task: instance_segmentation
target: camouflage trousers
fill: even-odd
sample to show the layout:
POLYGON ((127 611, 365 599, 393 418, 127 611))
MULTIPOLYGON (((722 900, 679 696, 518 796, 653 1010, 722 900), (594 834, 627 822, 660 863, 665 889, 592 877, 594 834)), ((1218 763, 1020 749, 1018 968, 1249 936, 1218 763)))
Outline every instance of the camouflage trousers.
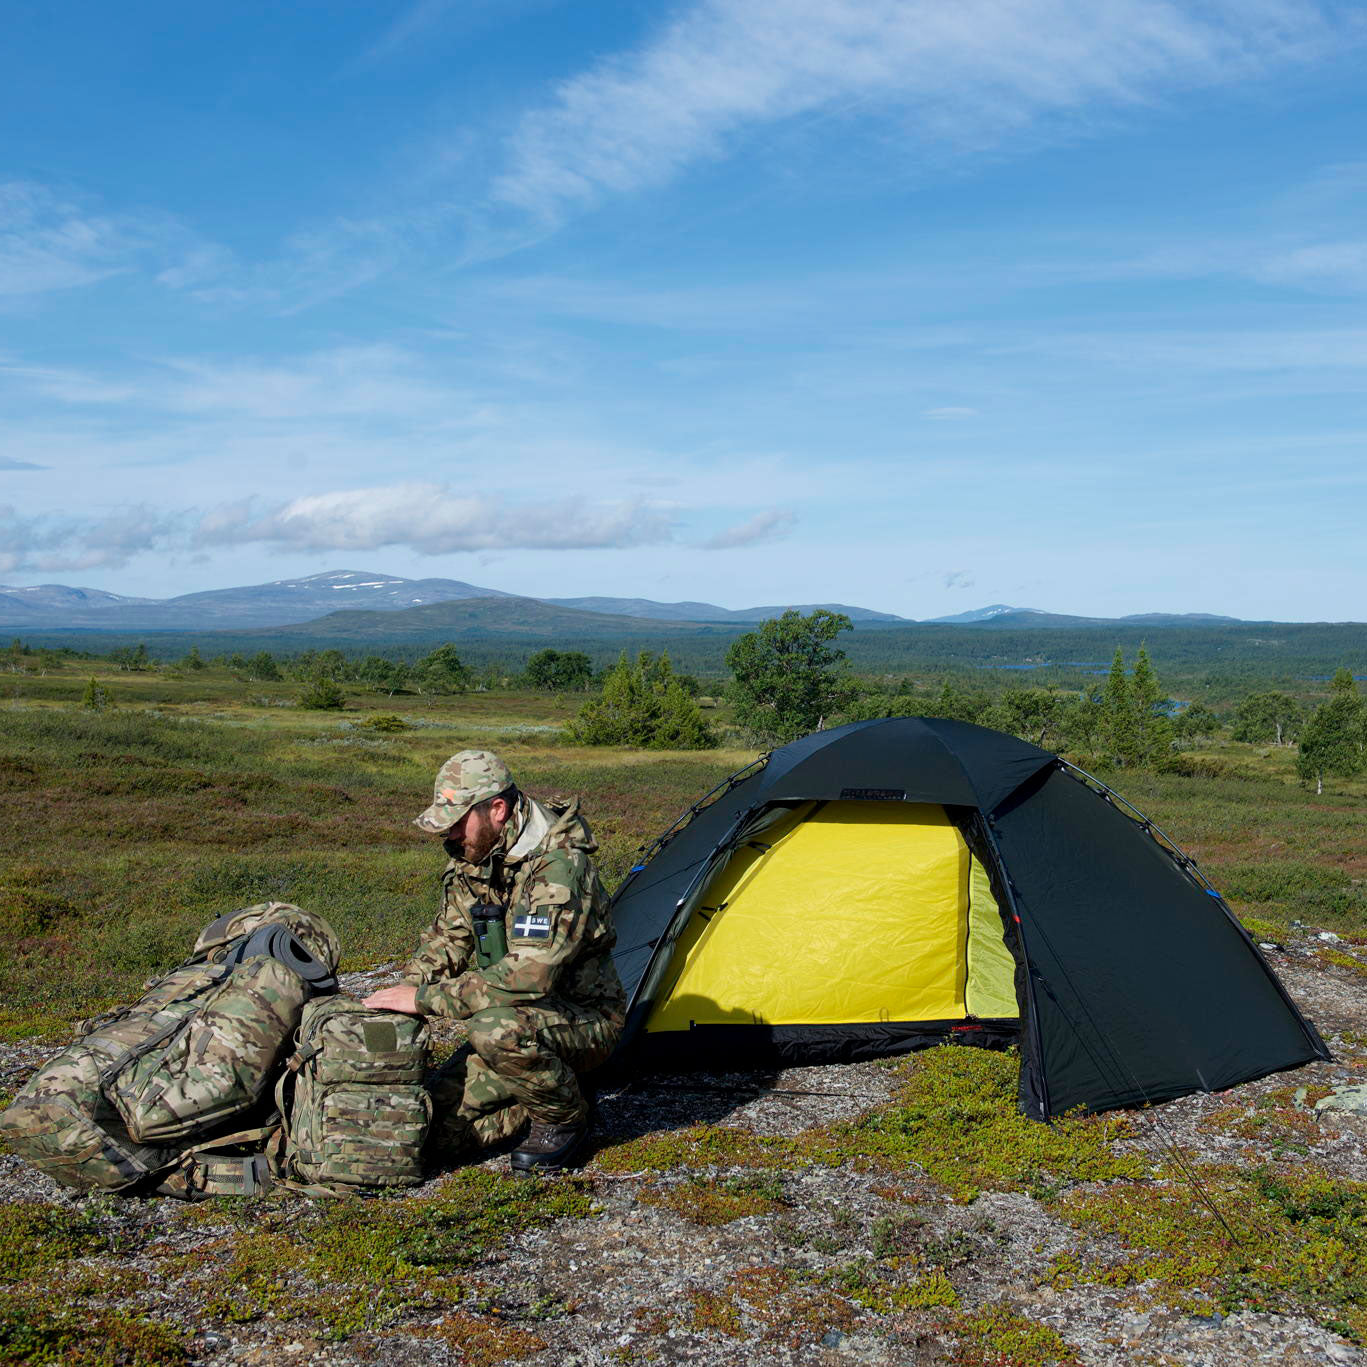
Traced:
POLYGON ((615 1018, 534 1007, 489 1008, 468 1018, 469 1041, 426 1082, 434 1102, 434 1121, 429 1150, 435 1161, 449 1161, 512 1138, 529 1119, 549 1124, 577 1124, 588 1115, 578 1076, 606 1061, 621 1034, 622 1022, 615 1018))

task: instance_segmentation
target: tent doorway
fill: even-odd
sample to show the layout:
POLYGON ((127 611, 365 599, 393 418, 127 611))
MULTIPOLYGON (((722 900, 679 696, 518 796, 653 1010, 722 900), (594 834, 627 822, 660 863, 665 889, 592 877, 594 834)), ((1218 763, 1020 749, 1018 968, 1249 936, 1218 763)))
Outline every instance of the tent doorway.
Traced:
POLYGON ((987 873, 944 807, 937 804, 837 801, 804 803, 770 813, 709 880, 682 935, 644 1030, 653 1035, 713 1025, 745 1023, 784 1026, 888 1022, 948 1024, 970 1020, 1015 1021, 1019 1015, 1014 982, 1016 962, 1005 944, 1001 914, 987 873))

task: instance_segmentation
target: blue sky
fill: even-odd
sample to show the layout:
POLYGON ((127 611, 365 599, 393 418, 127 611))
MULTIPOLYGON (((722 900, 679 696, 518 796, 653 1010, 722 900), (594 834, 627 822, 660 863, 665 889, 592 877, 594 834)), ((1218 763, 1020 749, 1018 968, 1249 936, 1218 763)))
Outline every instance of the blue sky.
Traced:
POLYGON ((0 583, 63 582, 152 597, 344 568, 446 577, 542 596, 611 595, 751 604, 839 600, 924 619, 998 601, 1090 615, 1169 610, 1297 620, 1367 618, 1367 80, 1367 10, 1286 0, 1169 4, 1140 0, 765 0, 575 5, 548 0, 63 5, 15 0, 0 53, 0 583))

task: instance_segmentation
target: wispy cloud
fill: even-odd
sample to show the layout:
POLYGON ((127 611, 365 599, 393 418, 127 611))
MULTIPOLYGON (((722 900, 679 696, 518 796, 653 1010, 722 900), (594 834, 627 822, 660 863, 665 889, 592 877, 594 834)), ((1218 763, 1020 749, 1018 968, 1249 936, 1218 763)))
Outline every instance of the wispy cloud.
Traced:
POLYGON ((0 182, 0 297, 32 295, 81 287, 144 266, 162 270, 162 283, 175 286, 222 268, 225 254, 200 242, 177 221, 161 213, 109 213, 99 206, 30 181, 0 182))
POLYGON ((127 268, 130 256, 139 249, 138 236, 110 218, 90 214, 33 183, 13 182, 0 186, 0 295, 25 295, 86 285, 127 268))
POLYGON ((746 521, 728 528, 710 538, 703 543, 705 549, 716 550, 737 549, 780 540, 788 535, 796 524, 796 516, 791 510, 771 509, 758 513, 746 521))
POLYGON ((449 41, 454 36, 466 36, 475 31, 516 20, 528 12, 552 7, 559 0, 412 0, 388 25, 376 40, 345 67, 342 75, 355 74, 383 64, 420 46, 428 47, 437 37, 449 41))
POLYGON ((939 421, 958 421, 978 416, 978 410, 971 407, 953 406, 948 406, 928 409, 924 412, 923 416, 929 419, 939 421))
POLYGON ((948 590, 966 590, 974 587, 977 581, 971 572, 964 570, 953 570, 945 573, 943 577, 943 587, 948 590))
POLYGON ((1293 0, 1216 0, 1198 7, 1143 0, 1111 0, 1085 7, 1068 0, 966 0, 951 7, 934 0, 703 0, 640 50, 610 59, 562 85, 548 106, 526 115, 511 144, 509 167, 493 186, 493 199, 549 221, 608 195, 665 183, 699 161, 723 157, 751 127, 821 113, 839 116, 854 103, 861 114, 892 113, 925 139, 967 145, 990 143, 1041 120, 1133 106, 1178 88, 1240 79, 1319 49, 1330 28, 1315 4, 1293 0))
POLYGON ((431 364, 409 351, 385 343, 339 347, 270 360, 247 357, 226 361, 173 356, 125 378, 111 378, 79 369, 19 364, 0 360, 0 379, 22 392, 74 406, 124 404, 162 413, 280 422, 315 419, 336 423, 362 418, 455 423, 475 417, 471 395, 434 375, 431 364))
POLYGON ((0 456, 0 470, 39 470, 48 468, 33 462, 0 456))
POLYGON ((1367 240, 1320 243, 1302 246, 1268 258, 1258 263, 1251 273, 1269 283, 1296 285, 1314 290, 1340 291, 1344 290, 1367 291, 1367 240))

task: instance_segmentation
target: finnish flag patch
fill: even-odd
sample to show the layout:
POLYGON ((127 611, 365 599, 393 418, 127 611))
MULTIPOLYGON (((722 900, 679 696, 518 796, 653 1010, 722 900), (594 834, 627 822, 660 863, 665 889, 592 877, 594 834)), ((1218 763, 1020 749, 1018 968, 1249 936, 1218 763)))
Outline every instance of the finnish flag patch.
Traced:
POLYGON ((514 938, 523 939, 549 938, 551 930, 551 922, 548 916, 529 913, 516 919, 513 926, 514 938))

